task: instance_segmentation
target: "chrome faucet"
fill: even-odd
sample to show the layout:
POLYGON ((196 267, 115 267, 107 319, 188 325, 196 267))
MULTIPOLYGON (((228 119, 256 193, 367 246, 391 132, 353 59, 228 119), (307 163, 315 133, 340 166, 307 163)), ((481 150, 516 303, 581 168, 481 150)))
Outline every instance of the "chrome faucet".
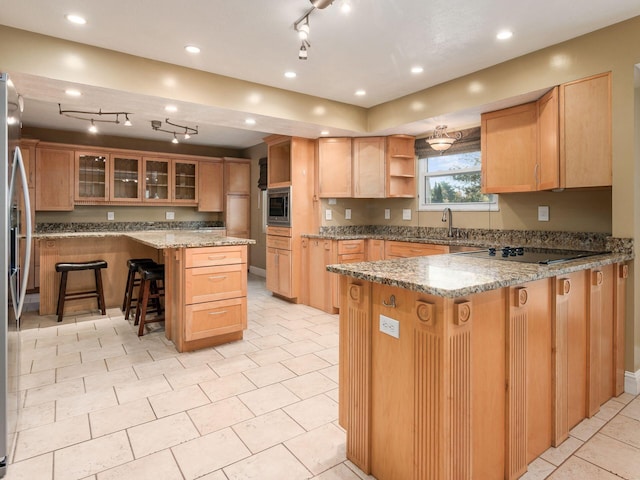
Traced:
POLYGON ((448 231, 447 236, 451 239, 454 235, 453 236, 452 217, 452 210, 448 207, 443 210, 443 215, 441 221, 444 222, 448 222, 448 231))

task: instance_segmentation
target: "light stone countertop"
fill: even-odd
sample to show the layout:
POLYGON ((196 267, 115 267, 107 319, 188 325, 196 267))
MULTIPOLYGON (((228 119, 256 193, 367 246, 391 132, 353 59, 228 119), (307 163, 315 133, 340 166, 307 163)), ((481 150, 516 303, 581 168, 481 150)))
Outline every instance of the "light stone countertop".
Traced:
POLYGON ((52 233, 45 233, 35 234, 32 238, 39 239, 96 238, 114 237, 121 236, 128 237, 146 245, 159 249, 172 248, 189 248, 256 244, 255 240, 249 239, 222 236, 216 233, 214 229, 206 229, 204 230, 166 230, 132 231, 104 232, 106 231, 90 232, 52 233))
POLYGON ((629 260, 634 256, 630 254, 611 253, 548 265, 544 265, 514 262, 485 258, 476 258, 461 254, 448 254, 378 261, 327 265, 328 271, 372 282, 449 298, 456 298, 499 288, 518 285, 539 279, 552 277, 577 271, 629 260))

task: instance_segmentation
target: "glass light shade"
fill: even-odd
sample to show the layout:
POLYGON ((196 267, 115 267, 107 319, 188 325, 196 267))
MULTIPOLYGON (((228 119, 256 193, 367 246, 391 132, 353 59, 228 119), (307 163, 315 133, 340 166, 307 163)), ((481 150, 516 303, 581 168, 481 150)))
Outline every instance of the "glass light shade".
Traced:
POLYGON ((427 141, 431 147, 433 149, 437 151, 444 151, 450 148, 453 143, 454 143, 456 139, 452 137, 439 137, 437 138, 431 138, 427 139, 427 141))

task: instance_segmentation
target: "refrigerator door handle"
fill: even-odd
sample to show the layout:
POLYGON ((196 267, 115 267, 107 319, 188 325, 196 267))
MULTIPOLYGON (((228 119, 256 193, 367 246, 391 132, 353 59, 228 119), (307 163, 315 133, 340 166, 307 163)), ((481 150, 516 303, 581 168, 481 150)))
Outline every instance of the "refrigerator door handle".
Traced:
MULTIPOLYGON (((22 311, 28 283, 29 268, 31 259, 32 227, 31 209, 28 186, 27 177, 20 148, 16 146, 14 155, 9 192, 9 201, 12 201, 15 185, 15 179, 18 169, 21 178, 25 215, 26 244, 20 289, 20 292, 12 292, 12 296, 13 306, 16 318, 20 318, 22 311)), ((20 258, 15 260, 19 262, 20 258)))

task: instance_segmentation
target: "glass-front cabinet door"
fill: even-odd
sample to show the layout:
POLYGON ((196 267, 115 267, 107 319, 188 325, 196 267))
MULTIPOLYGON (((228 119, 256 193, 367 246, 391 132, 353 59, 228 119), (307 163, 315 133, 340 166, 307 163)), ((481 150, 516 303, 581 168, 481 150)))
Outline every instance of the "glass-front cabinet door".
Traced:
POLYGON ((174 181, 173 202, 195 204, 197 201, 197 183, 196 179, 197 171, 197 162, 193 161, 173 160, 173 175, 174 181))
POLYGON ((170 200, 170 167, 171 161, 167 159, 144 158, 144 197, 143 201, 148 202, 166 202, 170 200))
POLYGON ((75 201, 80 203, 85 202, 95 202, 99 201, 103 202, 109 200, 109 154, 105 154, 89 152, 78 152, 75 153, 75 201))
POLYGON ((142 184, 141 180, 142 174, 142 158, 136 156, 116 154, 112 154, 111 157, 112 170, 110 190, 110 200, 118 202, 134 203, 142 201, 142 184))

